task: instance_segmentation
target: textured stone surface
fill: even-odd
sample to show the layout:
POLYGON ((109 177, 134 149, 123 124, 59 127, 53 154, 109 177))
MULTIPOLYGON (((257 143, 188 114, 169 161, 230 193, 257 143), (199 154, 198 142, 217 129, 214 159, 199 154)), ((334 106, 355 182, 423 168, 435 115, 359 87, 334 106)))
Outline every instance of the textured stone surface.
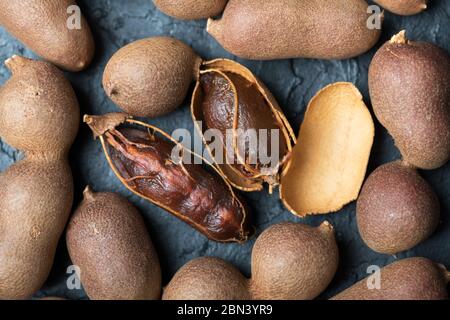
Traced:
MULTIPOLYGON (((118 110, 107 98, 101 86, 102 72, 108 60, 117 49, 134 40, 155 35, 169 35, 183 40, 194 48, 202 57, 209 59, 218 57, 235 58, 223 50, 205 31, 205 21, 176 21, 158 12, 150 0, 102 0, 90 1, 78 1, 93 28, 97 44, 97 53, 93 65, 84 73, 68 75, 78 95, 83 113, 101 114, 118 110)), ((89 183, 96 191, 117 191, 131 200, 140 210, 145 218, 151 235, 156 245, 162 264, 164 283, 168 281, 178 268, 191 259, 205 255, 220 257, 234 264, 247 276, 250 271, 250 253, 255 239, 243 245, 220 244, 209 241, 184 223, 151 204, 132 195, 120 184, 109 168, 97 142, 93 141, 86 125, 81 125, 81 131, 71 154, 71 161, 74 172, 77 195, 75 205, 79 202, 83 188, 89 183)), ((308 101, 323 86, 336 81, 349 81, 355 83, 362 92, 368 105, 367 70, 375 50, 354 59, 342 61, 325 61, 301 59, 265 62, 237 60, 249 68, 267 84, 279 101, 295 130, 299 128, 308 101)), ((271 225, 281 221, 294 221, 317 225, 324 220, 328 220, 335 226, 340 252, 341 263, 337 276, 322 297, 329 297, 366 276, 366 267, 375 264, 382 266, 392 261, 397 257, 376 254, 363 244, 357 230, 354 202, 335 214, 300 219, 293 216, 280 204, 277 193, 270 195, 264 191, 259 193, 244 194, 253 210, 253 218, 259 232, 271 225)), ((401 29, 406 29, 411 38, 434 42, 450 52, 450 34, 447 29, 450 22, 450 1, 431 1, 429 10, 417 16, 402 17, 387 13, 382 39, 377 47, 401 29)), ((450 163, 440 169, 422 173, 436 191, 442 204, 442 223, 432 238, 412 250, 398 255, 397 258, 416 256, 425 256, 450 266, 450 163)), ((86 298, 82 290, 67 290, 66 285, 66 268, 71 264, 63 241, 61 241, 52 273, 47 283, 37 296, 58 295, 70 298, 86 298)), ((369 173, 383 163, 400 158, 391 138, 377 122, 376 138, 369 166, 369 173)), ((150 122, 170 132, 176 128, 193 129, 186 99, 185 105, 173 114, 150 122)), ((20 54, 34 58, 32 53, 0 28, 0 61, 4 60, 13 54, 20 54)), ((0 172, 19 159, 21 155, 0 140, 0 172)), ((9 73, 5 66, 0 65, 0 85, 8 79, 9 73)))

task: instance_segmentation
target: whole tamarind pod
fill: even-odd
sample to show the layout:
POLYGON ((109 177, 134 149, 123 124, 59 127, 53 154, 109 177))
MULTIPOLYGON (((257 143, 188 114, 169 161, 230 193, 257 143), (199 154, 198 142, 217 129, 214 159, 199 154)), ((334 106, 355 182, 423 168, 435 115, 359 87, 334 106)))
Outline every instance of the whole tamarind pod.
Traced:
POLYGON ((416 168, 428 170, 439 168, 450 160, 450 54, 444 49, 432 43, 410 40, 406 35, 406 31, 402 30, 388 41, 376 52, 369 66, 368 79, 369 91, 374 113, 377 118, 393 138, 404 160, 416 168))
POLYGON ((145 225, 144 220, 136 208, 125 198, 115 193, 107 192, 96 193, 88 186, 83 193, 83 199, 70 220, 67 228, 66 237, 67 248, 72 262, 80 268, 80 279, 86 293, 91 300, 152 300, 160 298, 161 288, 161 273, 159 260, 156 252, 145 225))
POLYGON ((222 15, 219 19, 208 19, 207 31, 227 51, 241 58, 256 60, 267 60, 292 58, 345 59, 358 56, 372 48, 377 42, 381 34, 381 23, 383 19, 383 14, 377 13, 371 15, 368 11, 368 3, 364 0, 335 0, 329 1, 315 0, 229 0, 222 15), (375 27, 371 26, 371 20, 379 22, 375 27))
POLYGON ((93 58, 95 49, 95 45, 91 30, 85 18, 81 13, 79 8, 74 0, 9 0, 0 2, 0 25, 37 54, 46 60, 68 71, 79 71, 85 69, 91 62, 93 58))
POLYGON ((287 119, 275 99, 267 88, 245 67, 233 61, 224 59, 218 59, 213 61, 203 62, 193 96, 191 108, 193 119, 218 167, 228 179, 231 184, 242 191, 252 191, 261 190, 265 182, 269 185, 270 190, 280 183, 280 173, 286 160, 296 141, 295 135, 287 119), (205 139, 205 132, 210 129, 218 130, 220 141, 223 146, 223 156, 217 153, 210 145, 217 144, 216 140, 211 143, 205 139), (252 134, 255 138, 252 142, 252 134), (199 123, 203 124, 200 129, 199 123))
POLYGON ((396 161, 381 166, 369 175, 363 186, 356 205, 356 214, 358 229, 363 241, 374 251, 385 254, 396 254, 410 249, 429 238, 439 225, 440 217, 440 210, 439 199, 426 180, 421 177, 415 168, 402 161, 396 161))
POLYGON ((186 43, 171 37, 152 37, 135 41, 119 49, 111 58, 106 65, 103 76, 103 86, 108 97, 125 112, 131 115, 153 118, 168 114, 180 106, 186 97, 191 84, 197 76, 201 59, 186 43))
POLYGON ((384 267, 380 271, 380 288, 369 287, 369 278, 360 281, 332 298, 332 300, 448 300, 447 284, 450 282, 450 274, 443 265, 422 257, 412 257, 396 261, 384 267))
POLYGON ((31 297, 45 282, 51 270, 58 242, 67 222, 73 201, 73 182, 71 170, 67 160, 70 147, 77 135, 79 124, 79 106, 74 92, 69 82, 61 71, 50 63, 28 59, 17 55, 4 62, 13 75, 0 89, 0 135, 5 142, 24 153, 24 159, 13 165, 0 175, 0 299, 25 299, 31 297))
POLYGON ((180 269, 165 288, 162 296, 162 300, 308 300, 313 299, 325 290, 335 275, 338 265, 339 255, 333 227, 326 221, 317 227, 296 223, 279 223, 268 228, 259 236, 254 245, 251 257, 252 270, 250 279, 245 278, 235 267, 227 262, 217 258, 207 257, 200 257, 189 262, 180 269))
MULTIPOLYGON (((90 127, 95 137, 99 137, 109 164, 122 183, 131 191, 173 214, 213 240, 223 242, 245 242, 248 238, 247 217, 246 208, 233 191, 231 187, 222 176, 213 174, 198 164, 192 164, 180 162, 172 157, 173 151, 181 146, 166 133, 157 128, 139 121, 134 120, 124 113, 112 113, 101 116, 85 116, 84 120, 90 127)), ((182 148, 178 151, 184 152, 188 150, 182 148)))

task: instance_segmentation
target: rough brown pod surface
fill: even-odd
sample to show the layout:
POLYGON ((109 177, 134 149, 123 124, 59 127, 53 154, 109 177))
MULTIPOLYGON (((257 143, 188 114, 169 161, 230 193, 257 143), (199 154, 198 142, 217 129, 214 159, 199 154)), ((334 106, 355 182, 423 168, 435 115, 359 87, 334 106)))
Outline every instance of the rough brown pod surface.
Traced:
POLYGON ((208 170, 200 164, 195 164, 194 159, 189 159, 190 163, 183 158, 186 153, 195 156, 172 139, 169 135, 154 127, 129 118, 125 113, 114 113, 101 116, 85 116, 85 121, 100 139, 110 166, 121 181, 129 190, 161 207, 192 226, 213 240, 225 242, 244 242, 249 238, 248 218, 245 206, 237 196, 231 187, 213 166, 208 166, 212 171, 208 170), (174 149, 182 159, 174 159, 173 154, 174 149), (126 124, 132 127, 120 126, 126 124))
POLYGON ((450 280, 450 274, 443 266, 425 258, 414 257, 397 261, 381 269, 380 289, 369 289, 368 279, 362 280, 333 298, 335 300, 443 300, 448 299, 447 285, 450 280))
POLYGON ((208 21, 207 31, 228 51, 242 58, 261 60, 281 59, 298 57, 328 59, 343 59, 357 56, 367 51, 375 45, 381 33, 380 29, 371 30, 366 26, 371 14, 367 14, 368 3, 363 0, 335 0, 331 1, 313 0, 229 0, 221 19, 208 21))
POLYGON ((163 300, 246 300, 250 299, 247 280, 237 269, 228 263, 220 259, 211 257, 200 257, 189 262, 180 269, 172 279, 170 284, 164 289, 163 300))
POLYGON ((153 118, 172 112, 184 101, 190 85, 197 77, 201 60, 191 48, 179 40, 168 37, 154 37, 136 41, 122 48, 115 53, 106 66, 103 77, 103 86, 109 98, 124 111, 134 116, 142 116, 153 118))
POLYGON ((405 161, 418 168, 425 169, 435 169, 446 163, 450 157, 450 112, 448 103, 450 99, 450 57, 447 52, 433 44, 409 41, 403 30, 380 48, 373 58, 369 70, 369 89, 375 115, 393 137, 405 161))
POLYGON ((399 15, 412 15, 417 14, 427 9, 428 0, 373 0, 385 9, 399 15))
POLYGON ((188 299, 198 300, 221 299, 275 299, 279 300, 300 299, 312 299, 319 295, 330 283, 337 269, 338 263, 338 250, 335 240, 332 226, 326 222, 316 228, 301 224, 287 223, 280 223, 269 228, 262 233, 255 243, 252 254, 252 279, 246 279, 231 265, 219 259, 213 258, 202 258, 191 261, 180 269, 165 289, 162 299, 171 300, 179 300, 188 299))
POLYGON ((137 210, 124 198, 117 194, 111 193, 94 193, 88 186, 84 193, 84 199, 72 217, 68 226, 66 237, 68 249, 72 262, 80 268, 81 281, 86 292, 90 299, 97 300, 130 300, 159 299, 161 292, 161 272, 158 258, 142 218, 137 210))
POLYGON ((252 252, 252 268, 251 289, 254 299, 269 299, 286 300, 291 299, 298 300, 313 299, 326 289, 337 271, 339 256, 334 234, 333 228, 328 222, 324 222, 319 227, 315 228, 303 224, 287 223, 278 224, 263 232, 256 242, 252 252))
POLYGON ((49 63, 35 61, 15 56, 5 62, 13 75, 0 90, 0 136, 12 146, 25 152, 25 158, 2 173, 0 179, 0 299, 27 299, 38 290, 46 280, 52 265, 58 241, 67 221, 71 209, 73 197, 73 184, 71 171, 67 159, 69 149, 77 133, 79 121, 78 103, 70 83, 65 79, 61 71, 49 63))
POLYGON ((437 196, 428 184, 418 173, 415 169, 399 162, 394 162, 382 166, 377 169, 369 176, 362 189, 361 194, 358 200, 356 213, 359 232, 365 243, 372 249, 380 253, 395 254, 410 249, 430 236, 438 226, 440 208, 437 196))
POLYGON ((71 14, 68 13, 68 8, 76 5, 76 1, 70 0, 10 0, 6 1, 2 1, 0 7, 0 24, 6 28, 10 33, 42 57, 62 68, 71 71, 79 71, 87 67, 93 58, 95 47, 91 31, 84 17, 81 15, 81 29, 72 29, 68 28, 68 21, 71 14))
POLYGON ((172 17, 179 19, 186 20, 190 20, 205 19, 211 17, 217 16, 222 12, 226 5, 228 0, 153 0, 154 4, 164 13, 172 17))
MULTIPOLYGON (((292 128, 275 99, 270 92, 247 68, 233 61, 224 59, 218 59, 202 63, 199 79, 194 90, 191 108, 193 119, 199 132, 205 137, 205 132, 209 129, 219 130, 220 136, 220 142, 223 147, 223 153, 220 158, 217 151, 210 147, 211 140, 205 142, 219 168, 235 187, 245 191, 261 190, 265 182, 272 188, 280 183, 280 176, 286 156, 292 149, 295 139, 292 128), (270 162, 264 164, 262 157, 262 149, 266 149, 265 155, 270 162), (253 133, 256 138, 252 141, 249 134, 253 133), (274 160, 272 155, 278 155, 274 160), (262 129, 266 134, 261 134, 262 129)), ((216 137, 212 142, 217 145, 216 137)))

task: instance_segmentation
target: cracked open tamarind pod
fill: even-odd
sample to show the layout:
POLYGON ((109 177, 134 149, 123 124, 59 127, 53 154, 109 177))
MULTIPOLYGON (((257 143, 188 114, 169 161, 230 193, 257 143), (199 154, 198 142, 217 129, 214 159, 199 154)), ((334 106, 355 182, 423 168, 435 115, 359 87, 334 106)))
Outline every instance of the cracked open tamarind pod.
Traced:
POLYGON ((156 117, 172 111, 181 104, 186 97, 190 83, 197 81, 192 101, 192 116, 195 121, 203 121, 205 125, 201 128, 197 128, 203 136, 205 129, 218 129, 224 138, 228 128, 234 135, 239 128, 243 130, 252 129, 257 135, 260 129, 268 130, 268 134, 264 136, 258 135, 257 139, 256 148, 245 148, 247 140, 237 136, 233 136, 233 144, 223 144, 224 154, 234 153, 237 157, 216 158, 217 154, 213 155, 221 171, 233 186, 246 191, 261 190, 265 181, 272 187, 278 184, 283 163, 296 140, 294 133, 280 107, 268 89, 246 68, 238 63, 224 59, 209 61, 203 61, 191 48, 181 41, 168 37, 155 37, 136 41, 120 49, 109 61, 104 73, 103 84, 107 95, 126 112, 134 116, 156 117), (277 151, 278 159, 271 161, 270 166, 262 165, 257 148, 261 146, 270 146, 272 141, 271 129, 279 130, 276 145, 279 150, 268 150, 271 157, 271 151, 277 151), (250 164, 247 160, 250 153, 257 154, 257 159, 250 164), (242 147, 240 153, 238 147, 242 147))
MULTIPOLYGON (((199 164, 186 163, 173 158, 173 152, 177 147, 181 153, 190 152, 182 147, 167 134, 153 126, 132 119, 124 113, 113 113, 100 116, 85 116, 84 120, 91 128, 95 136, 100 138, 107 159, 112 169, 119 179, 129 190, 159 206, 189 224, 212 240, 223 242, 245 242, 249 236, 247 211, 244 205, 234 192, 232 188, 217 171, 213 172, 208 171, 199 164)), ((210 167, 214 171, 215 167, 210 167)))
POLYGON ((265 182, 272 188, 280 183, 280 174, 287 157, 292 150, 296 140, 294 133, 287 119, 275 99, 267 88, 245 67, 233 61, 222 59, 218 59, 202 63, 200 71, 199 79, 194 90, 191 107, 192 116, 198 130, 204 138, 206 130, 213 129, 220 131, 221 143, 223 147, 223 155, 217 156, 217 151, 210 147, 209 143, 217 144, 216 140, 204 142, 221 170, 233 186, 244 191, 252 191, 261 190, 265 182), (274 161, 262 162, 263 150, 266 156, 275 157, 274 161), (255 134, 255 143, 251 143, 251 133, 255 134))

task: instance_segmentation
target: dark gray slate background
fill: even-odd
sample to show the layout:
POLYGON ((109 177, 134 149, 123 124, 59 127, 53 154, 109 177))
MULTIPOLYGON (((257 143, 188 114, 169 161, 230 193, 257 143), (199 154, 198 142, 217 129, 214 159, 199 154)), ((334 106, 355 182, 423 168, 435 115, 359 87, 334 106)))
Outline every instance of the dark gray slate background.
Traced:
MULTIPOLYGON (((107 62, 116 50, 134 40, 157 35, 169 35, 185 41, 206 59, 224 57, 236 60, 248 67, 267 84, 278 100, 295 130, 298 131, 307 103, 318 90, 330 83, 338 81, 354 82, 364 95, 366 103, 370 106, 367 84, 367 70, 375 49, 355 59, 340 61, 326 61, 301 59, 265 62, 241 60, 227 53, 205 31, 206 21, 177 21, 158 12, 150 0, 102 0, 90 1, 78 1, 93 30, 97 45, 96 59, 88 70, 78 74, 68 74, 78 95, 82 113, 99 114, 118 110, 107 98, 101 86, 102 73, 107 62)), ((210 241, 179 220, 153 205, 133 195, 122 186, 111 171, 101 151, 100 144, 93 140, 88 128, 81 123, 81 131, 71 153, 71 162, 75 177, 76 193, 75 205, 79 203, 83 188, 89 183, 96 191, 116 191, 130 199, 142 212, 158 251, 162 266, 164 283, 168 282, 177 269, 191 259, 202 256, 218 256, 232 263, 248 276, 250 272, 250 261, 251 251, 255 238, 244 245, 232 244, 220 244, 210 241)), ((322 298, 327 298, 366 276, 367 265, 375 264, 383 266, 397 259, 413 256, 425 256, 450 267, 450 164, 439 169, 422 173, 438 194, 442 205, 442 223, 432 238, 415 248, 396 257, 376 254, 363 244, 357 230, 354 203, 348 205, 342 210, 334 214, 299 219, 284 209, 278 198, 278 194, 269 195, 267 191, 244 195, 253 210, 253 218, 259 233, 271 225, 283 221, 293 221, 316 225, 325 220, 329 221, 335 226, 340 252, 340 268, 334 280, 322 298)), ((450 52, 450 0, 431 0, 429 10, 417 16, 402 17, 387 13, 382 38, 378 46, 402 29, 406 29, 410 38, 434 42, 450 52)), ((82 290, 69 291, 65 284, 67 266, 71 264, 63 239, 59 247, 53 270, 45 286, 36 296, 56 295, 74 299, 87 298, 82 290)), ((379 165, 399 158, 399 154, 387 132, 377 123, 376 136, 368 172, 372 172, 379 165)), ((189 97, 183 106, 173 114, 150 122, 169 132, 177 128, 193 129, 188 108, 189 97)), ((36 57, 33 53, 0 28, 0 60, 3 61, 14 54, 36 57)), ((21 158, 21 154, 0 141, 0 172, 21 158)), ((9 78, 8 69, 0 65, 0 85, 9 78)))

